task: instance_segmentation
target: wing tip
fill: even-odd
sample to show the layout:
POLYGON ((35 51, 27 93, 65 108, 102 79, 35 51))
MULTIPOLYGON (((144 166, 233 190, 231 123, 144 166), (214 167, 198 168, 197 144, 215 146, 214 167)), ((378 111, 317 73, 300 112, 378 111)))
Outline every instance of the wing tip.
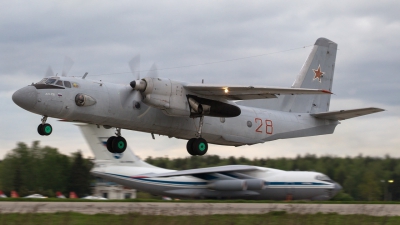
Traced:
POLYGON ((325 89, 321 90, 321 92, 329 94, 333 94, 331 91, 327 90, 323 90, 325 89))

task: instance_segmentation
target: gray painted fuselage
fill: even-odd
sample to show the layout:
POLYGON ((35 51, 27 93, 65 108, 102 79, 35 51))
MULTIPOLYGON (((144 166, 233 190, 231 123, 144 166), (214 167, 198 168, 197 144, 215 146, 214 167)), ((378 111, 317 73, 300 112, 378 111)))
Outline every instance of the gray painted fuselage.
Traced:
MULTIPOLYGON (((61 89, 37 89, 32 85, 19 90, 25 94, 31 96, 28 100, 37 102, 24 109, 37 114, 73 121, 102 125, 157 134, 184 139, 194 138, 198 125, 199 118, 171 116, 164 114, 162 110, 142 104, 139 110, 134 107, 134 100, 129 98, 132 90, 129 86, 88 80, 70 77, 61 77, 61 79, 75 83, 77 87, 61 89), (75 104, 75 97, 79 92, 92 97, 97 101, 94 105, 80 107, 75 104)), ((292 113, 237 105, 241 110, 241 114, 237 117, 232 118, 204 117, 203 136, 209 143, 235 146, 256 144, 279 139, 309 136, 333 133, 338 121, 316 119, 307 113, 292 113)))

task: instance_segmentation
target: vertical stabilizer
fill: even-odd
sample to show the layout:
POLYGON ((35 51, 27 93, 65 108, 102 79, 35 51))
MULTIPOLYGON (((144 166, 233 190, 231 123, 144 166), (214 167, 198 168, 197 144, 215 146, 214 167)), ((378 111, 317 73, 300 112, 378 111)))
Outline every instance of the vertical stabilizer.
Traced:
POLYGON ((128 166, 143 167, 155 167, 143 161, 133 153, 129 147, 122 153, 110 153, 107 149, 106 142, 109 137, 114 135, 113 129, 106 129, 100 126, 89 124, 78 124, 77 126, 79 127, 84 137, 93 153, 95 157, 95 161, 102 162, 107 162, 113 164, 128 166))
MULTIPOLYGON (((332 91, 332 86, 335 64, 337 49, 337 44, 325 38, 318 38, 311 52, 303 66, 297 78, 291 87, 295 88, 299 88, 322 89, 332 91)), ((329 109, 330 99, 331 95, 294 95, 290 96, 284 96, 281 103, 281 110, 291 112, 310 113, 327 112, 329 109)))

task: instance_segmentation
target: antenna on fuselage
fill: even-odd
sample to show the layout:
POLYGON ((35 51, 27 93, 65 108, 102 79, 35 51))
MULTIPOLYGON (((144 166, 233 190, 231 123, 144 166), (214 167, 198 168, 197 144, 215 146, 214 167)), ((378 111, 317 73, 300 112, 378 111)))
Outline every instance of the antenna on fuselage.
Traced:
POLYGON ((85 79, 88 74, 88 72, 87 72, 83 75, 82 79, 85 79))

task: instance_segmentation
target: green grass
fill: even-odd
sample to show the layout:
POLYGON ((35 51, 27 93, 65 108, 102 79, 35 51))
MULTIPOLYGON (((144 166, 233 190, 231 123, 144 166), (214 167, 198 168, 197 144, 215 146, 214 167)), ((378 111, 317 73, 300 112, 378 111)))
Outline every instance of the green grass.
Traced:
POLYGON ((214 224, 223 225, 259 224, 260 225, 265 224, 272 225, 276 224, 295 225, 305 224, 326 225, 334 224, 341 225, 364 224, 362 225, 375 224, 383 224, 387 225, 394 224, 400 224, 400 217, 378 217, 362 215, 315 214, 288 214, 283 211, 278 211, 265 214, 249 215, 214 215, 200 216, 196 215, 180 216, 161 216, 134 214, 115 215, 107 214, 88 215, 76 213, 60 213, 46 214, 42 213, 34 214, 0 214, 0 225, 61 225, 89 225, 93 224, 100 225, 150 224, 161 225, 177 224, 204 225, 214 224))

